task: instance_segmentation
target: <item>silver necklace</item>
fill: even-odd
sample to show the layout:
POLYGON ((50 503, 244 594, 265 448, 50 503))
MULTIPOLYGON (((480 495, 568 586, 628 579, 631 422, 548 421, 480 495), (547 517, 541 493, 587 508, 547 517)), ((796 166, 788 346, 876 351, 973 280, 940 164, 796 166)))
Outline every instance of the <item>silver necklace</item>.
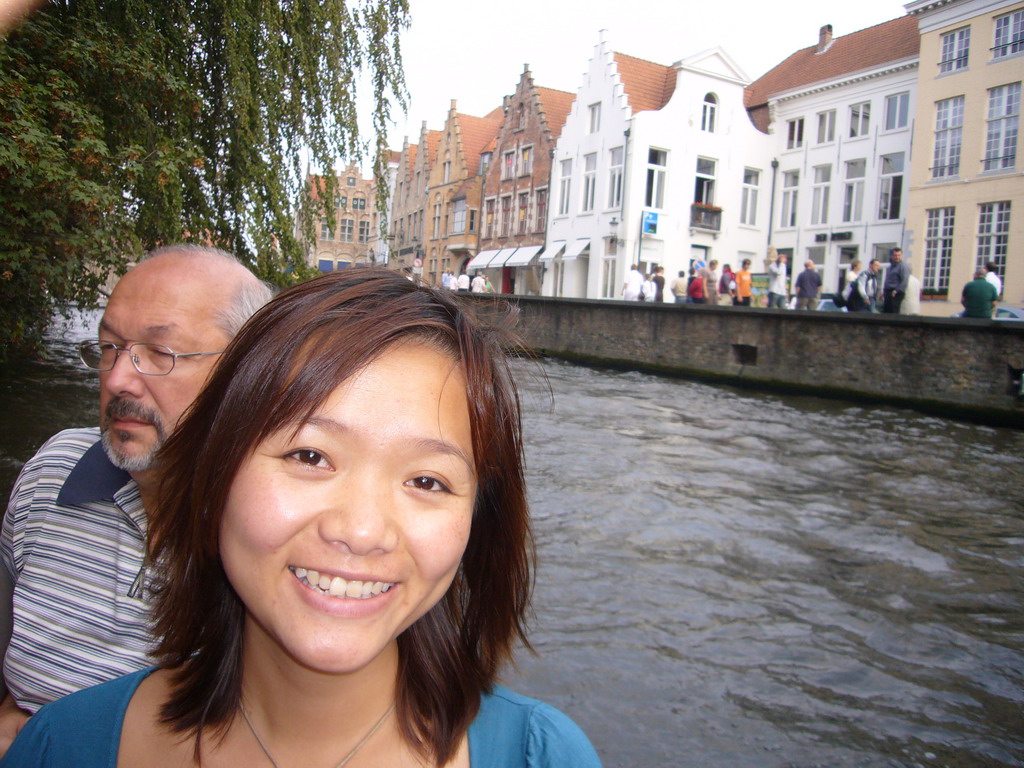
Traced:
MULTIPOLYGON (((373 736, 380 728, 388 717, 396 709, 393 702, 388 709, 365 735, 340 761, 334 768, 343 768, 373 736)), ((264 742, 257 732, 244 706, 240 705, 242 715, 252 734, 274 768, 281 768, 264 742)))

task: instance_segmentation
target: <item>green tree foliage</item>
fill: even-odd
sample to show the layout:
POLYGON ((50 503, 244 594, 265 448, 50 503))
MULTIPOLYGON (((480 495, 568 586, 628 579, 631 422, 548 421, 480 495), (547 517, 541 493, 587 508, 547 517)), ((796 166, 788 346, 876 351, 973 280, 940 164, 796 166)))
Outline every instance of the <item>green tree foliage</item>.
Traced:
POLYGON ((408 0, 176 0, 51 0, 0 43, 0 327, 1 357, 13 349, 31 349, 55 309, 96 303, 108 278, 144 250, 170 241, 210 242, 233 251, 263 277, 283 284, 307 275, 301 241, 312 242, 315 215, 333 211, 336 159, 358 159, 372 151, 377 178, 386 178, 386 131, 393 105, 406 105, 398 35, 408 22, 408 0), (374 145, 358 138, 356 82, 367 84, 372 93, 374 145), (304 180, 307 161, 323 171, 328 188, 313 205, 304 180))

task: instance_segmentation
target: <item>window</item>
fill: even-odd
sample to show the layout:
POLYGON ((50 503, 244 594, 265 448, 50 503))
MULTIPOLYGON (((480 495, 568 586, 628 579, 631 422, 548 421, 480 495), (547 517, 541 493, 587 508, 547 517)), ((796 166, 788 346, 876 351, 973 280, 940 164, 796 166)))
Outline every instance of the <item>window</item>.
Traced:
POLYGON ((789 171, 783 173, 783 190, 782 207, 780 227, 794 227, 797 223, 797 212, 799 177, 799 171, 789 171))
POLYGON ((484 237, 488 239, 494 237, 495 225, 494 219, 495 213, 495 201, 493 198, 485 201, 485 210, 484 237))
POLYGON ((348 200, 347 196, 340 196, 339 200, 339 204, 337 207, 341 209, 347 209, 348 204, 348 200))
POLYGON ((352 210, 366 210, 366 199, 359 197, 353 197, 352 200, 352 210))
POLYGON ((855 104, 850 107, 850 127, 849 134, 850 138, 865 136, 868 134, 870 121, 870 102, 864 102, 855 104))
POLYGON ((461 233, 465 232, 467 205, 467 199, 463 198, 454 201, 454 208, 452 222, 452 233, 461 233))
POLYGON ((602 272, 602 297, 611 299, 615 297, 616 284, 615 277, 616 267, 614 258, 603 259, 602 272))
POLYGON ((500 237, 507 237, 511 229, 512 213, 511 209, 512 205, 512 196, 510 195, 501 198, 501 218, 500 237))
POLYGON ((443 183, 449 183, 451 180, 451 169, 450 152, 445 152, 445 160, 443 164, 443 183))
POLYGON ((359 227, 358 242, 363 243, 368 243, 370 239, 370 220, 363 220, 359 222, 359 227))
POLYGON ((899 219, 902 200, 903 173, 904 167, 904 153, 896 153, 881 156, 879 203, 878 219, 889 220, 899 219))
POLYGON ((787 149, 795 149, 803 146, 804 118, 795 119, 787 121, 787 149))
POLYGON ((995 19, 995 44, 993 50, 993 59, 999 59, 1024 51, 1024 8, 995 19))
POLYGON ((997 273, 1001 276, 1005 276, 1010 220, 1011 203, 1007 201, 1003 202, 986 203, 979 205, 979 219, 976 268, 983 268, 985 264, 990 262, 995 264, 997 273))
POLYGON ((936 108, 935 146, 933 159, 932 178, 956 177, 959 173, 964 107, 964 96, 958 96, 937 103, 936 108))
POLYGON ((321 224, 320 237, 321 240, 329 240, 333 239, 327 221, 323 221, 321 224))
POLYGON ((434 206, 433 220, 432 237, 436 238, 440 236, 440 229, 441 207, 440 203, 436 203, 434 206))
POLYGON ((568 214, 570 205, 571 181, 572 169, 572 159, 561 161, 560 191, 558 212, 559 216, 568 214))
POLYGON ((519 173, 522 175, 530 175, 532 172, 532 161, 533 159, 532 146, 522 147, 520 153, 519 173))
POLYGON ((967 67, 968 63, 970 36, 970 27, 966 27, 941 35, 941 56, 939 64, 940 73, 953 72, 967 67))
POLYGON ((339 239, 342 242, 352 242, 354 231, 354 219, 341 219, 341 225, 339 239))
POLYGON ((536 231, 545 231, 547 217, 548 189, 536 190, 536 231))
POLYGON ((469 232, 476 232, 477 226, 477 219, 478 209, 469 209, 469 232))
POLYGON ((480 157, 480 175, 486 175, 489 169, 491 163, 492 157, 492 152, 483 152, 480 157))
POLYGON ((599 132, 601 119, 601 102, 589 106, 589 133, 593 134, 599 132))
POLYGON ((609 162, 610 166, 609 177, 608 208, 617 208, 621 207, 622 199, 623 175, 623 147, 614 148, 609 151, 609 162))
POLYGON ((745 168, 743 174, 743 180, 740 219, 740 223, 751 226, 756 225, 756 217, 759 189, 760 170, 745 168))
POLYGON ((863 210, 864 180, 866 169, 866 159, 861 159, 845 162, 845 178, 843 210, 843 222, 853 222, 862 220, 863 210))
POLYGON ((521 130, 526 127, 526 112, 525 105, 521 103, 518 107, 517 114, 517 129, 521 130))
POLYGON ((716 165, 716 161, 712 159, 702 158, 698 157, 696 165, 696 177, 694 197, 694 202, 709 205, 713 205, 714 201, 716 165))
POLYGON ((355 177, 347 177, 347 186, 351 187, 356 185, 356 181, 355 177))
POLYGON ((715 129, 717 106, 717 96, 713 93, 707 93, 704 98, 702 109, 701 131, 714 133, 715 129))
POLYGON ((581 212, 588 212, 594 209, 596 186, 596 176, 597 154, 589 154, 584 156, 583 193, 581 203, 581 212))
POLYGON ((529 193, 525 192, 518 195, 517 234, 526 234, 528 226, 529 202, 529 193))
POLYGON ((926 229, 924 274, 922 288, 926 290, 939 291, 948 291, 950 263, 951 263, 955 208, 947 207, 927 210, 927 224, 926 229))
POLYGON ((1021 82, 989 89, 988 119, 983 170, 1011 169, 1015 167, 1016 150, 1021 100, 1021 82))
POLYGON ((836 110, 830 110, 829 111, 818 113, 817 118, 817 143, 821 144, 834 141, 835 135, 835 126, 836 110))
POLYGON ((645 206, 655 208, 662 208, 664 203, 664 192, 666 176, 667 152, 659 149, 649 148, 645 196, 645 206))
POLYGON ((885 106, 885 131, 894 130, 904 128, 908 125, 909 109, 909 93, 905 92, 892 95, 886 97, 885 106))
POLYGON ((812 196, 811 224, 828 224, 829 197, 831 177, 831 165, 814 166, 814 184, 812 196))
POLYGON ((514 177, 515 173, 515 151, 508 151, 503 154, 502 179, 510 179, 514 177))

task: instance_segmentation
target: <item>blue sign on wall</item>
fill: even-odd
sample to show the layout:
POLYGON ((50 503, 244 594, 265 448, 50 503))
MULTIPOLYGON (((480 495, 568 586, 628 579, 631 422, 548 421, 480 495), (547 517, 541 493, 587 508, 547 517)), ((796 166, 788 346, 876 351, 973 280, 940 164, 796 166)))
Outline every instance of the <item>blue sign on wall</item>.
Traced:
POLYGON ((650 211, 645 211, 643 219, 643 234, 657 234, 658 217, 658 213, 650 211))

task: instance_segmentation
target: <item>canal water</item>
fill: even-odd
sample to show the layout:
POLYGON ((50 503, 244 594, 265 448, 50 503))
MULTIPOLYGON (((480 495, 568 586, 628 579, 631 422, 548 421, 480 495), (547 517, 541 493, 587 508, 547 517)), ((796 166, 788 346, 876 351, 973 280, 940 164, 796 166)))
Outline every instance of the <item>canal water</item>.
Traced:
MULTIPOLYGON (((585 728, 608 767, 1016 766, 1024 764, 1024 433, 943 420, 901 410, 748 392, 640 374, 589 369, 552 361, 517 363, 524 396, 528 471, 539 558, 532 638, 537 655, 520 654, 520 667, 505 676, 509 685, 558 705, 585 728)), ((73 342, 95 327, 87 317, 63 337, 55 332, 46 360, 0 372, 0 493, 5 494, 21 463, 54 430, 95 421, 95 380, 76 365, 73 342)))

